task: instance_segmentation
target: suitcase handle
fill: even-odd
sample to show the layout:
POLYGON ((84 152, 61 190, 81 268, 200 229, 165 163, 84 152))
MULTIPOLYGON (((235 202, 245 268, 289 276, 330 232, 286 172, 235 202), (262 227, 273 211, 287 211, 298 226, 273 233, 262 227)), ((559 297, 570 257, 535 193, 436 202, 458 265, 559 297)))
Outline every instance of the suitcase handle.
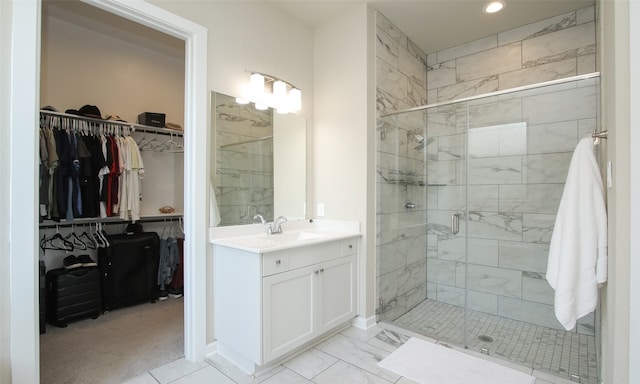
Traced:
POLYGON ((68 272, 68 275, 74 277, 84 277, 88 272, 89 274, 89 269, 86 269, 84 268, 80 270, 72 270, 68 272))

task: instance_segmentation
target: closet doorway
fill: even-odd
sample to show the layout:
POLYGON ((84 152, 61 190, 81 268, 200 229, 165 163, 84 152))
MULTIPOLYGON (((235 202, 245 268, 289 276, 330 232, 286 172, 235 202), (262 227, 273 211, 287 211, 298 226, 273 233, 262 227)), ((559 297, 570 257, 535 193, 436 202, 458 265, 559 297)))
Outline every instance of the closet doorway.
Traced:
MULTIPOLYGON (((187 133, 184 138, 184 190, 185 268, 184 354, 188 360, 194 361, 204 357, 206 346, 206 279, 205 270, 206 260, 194 256, 207 254, 207 238, 208 218, 200 208, 207 205, 208 169, 194 166, 208 163, 208 150, 205 144, 208 140, 207 116, 206 63, 206 29, 146 3, 127 4, 120 1, 91 0, 86 2, 109 12, 179 38, 186 42, 185 67, 184 126, 187 133)), ((16 382, 39 383, 37 288, 40 284, 37 277, 38 257, 25 258, 25 250, 32 249, 34 256, 38 254, 38 222, 36 216, 26 215, 30 220, 14 215, 10 219, 10 223, 23 228, 29 221, 34 230, 33 237, 18 239, 12 235, 11 239, 22 247, 19 253, 15 247, 11 249, 10 257, 12 268, 11 292, 21 292, 20 300, 13 293, 11 314, 12 324, 11 342, 12 379, 16 382)), ((39 97, 39 84, 28 79, 39 79, 39 65, 35 64, 13 72, 22 76, 15 83, 17 89, 21 87, 13 113, 23 112, 12 121, 11 130, 15 135, 11 142, 13 146, 22 138, 20 155, 12 151, 12 163, 25 167, 24 157, 38 158, 37 137, 36 130, 24 134, 24 128, 38 121, 39 97)), ((13 45, 22 47, 23 51, 11 58, 15 69, 22 62, 39 62, 40 40, 32 37, 40 32, 40 14, 42 3, 38 2, 32 5, 25 4, 18 7, 12 18, 16 26, 11 37, 13 45)), ((12 184, 12 190, 38 190, 37 178, 27 178, 12 184)), ((32 206, 34 193, 12 199, 12 205, 32 206)), ((12 166, 12 173, 16 173, 17 168, 12 166)))

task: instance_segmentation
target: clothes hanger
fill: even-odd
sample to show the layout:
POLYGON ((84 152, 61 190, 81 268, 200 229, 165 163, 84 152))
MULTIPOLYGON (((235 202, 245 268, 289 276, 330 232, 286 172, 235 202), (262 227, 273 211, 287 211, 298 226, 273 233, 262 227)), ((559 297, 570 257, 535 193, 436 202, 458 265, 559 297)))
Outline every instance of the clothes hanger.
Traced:
POLYGON ((75 232, 74 224, 73 226, 72 224, 72 229, 70 233, 66 236, 65 235, 64 239, 72 243, 74 248, 76 248, 80 250, 85 250, 87 249, 87 245, 79 238, 75 232))
POLYGON ((79 237, 79 238, 85 245, 88 249, 95 249, 99 246, 97 244, 91 235, 85 230, 79 237))
POLYGON ((64 238, 59 232, 59 228, 60 227, 56 226, 56 233, 49 238, 44 238, 42 244, 41 242, 41 247, 44 251, 45 249, 54 250, 61 250, 70 251, 74 250, 74 244, 64 238))

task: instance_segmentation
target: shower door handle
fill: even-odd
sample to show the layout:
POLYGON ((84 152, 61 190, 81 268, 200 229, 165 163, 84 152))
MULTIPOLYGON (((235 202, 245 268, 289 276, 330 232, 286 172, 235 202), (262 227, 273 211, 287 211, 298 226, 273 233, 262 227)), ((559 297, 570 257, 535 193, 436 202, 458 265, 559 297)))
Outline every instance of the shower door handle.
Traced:
POLYGON ((457 213, 456 213, 451 216, 451 232, 454 234, 458 234, 459 232, 459 221, 460 215, 457 213))

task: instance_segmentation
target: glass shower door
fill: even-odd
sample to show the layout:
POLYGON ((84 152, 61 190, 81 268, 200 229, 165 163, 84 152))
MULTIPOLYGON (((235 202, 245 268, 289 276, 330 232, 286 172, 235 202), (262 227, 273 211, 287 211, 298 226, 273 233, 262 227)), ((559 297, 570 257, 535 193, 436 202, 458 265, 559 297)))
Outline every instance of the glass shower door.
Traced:
POLYGON ((465 273, 467 296, 466 346, 474 350, 567 378, 578 375, 582 383, 597 383, 597 373, 595 336, 595 315, 591 314, 581 320, 577 328, 567 333, 556 319, 553 304, 554 292, 545 279, 549 244, 571 157, 577 142, 597 127, 597 79, 587 79, 469 101, 466 106, 468 119, 466 175, 468 187, 466 224, 468 249, 465 273))

